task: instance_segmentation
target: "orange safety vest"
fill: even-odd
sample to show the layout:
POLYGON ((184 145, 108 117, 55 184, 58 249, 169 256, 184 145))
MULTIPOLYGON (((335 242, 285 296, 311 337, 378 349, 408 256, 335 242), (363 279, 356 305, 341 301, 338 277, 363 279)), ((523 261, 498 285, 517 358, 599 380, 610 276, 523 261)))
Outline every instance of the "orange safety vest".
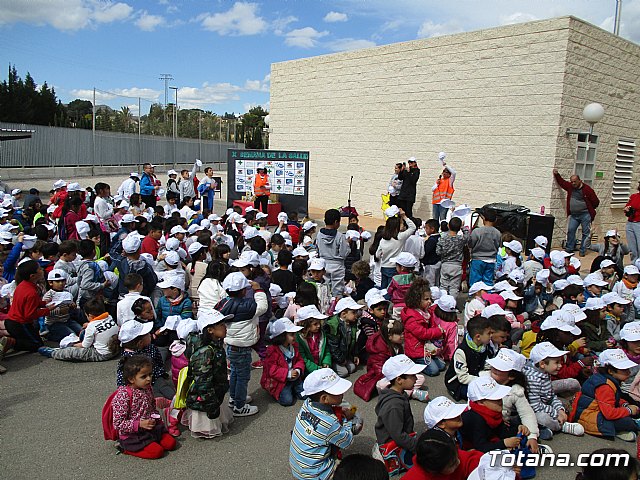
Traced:
POLYGON ((453 195, 455 190, 453 186, 450 182, 450 178, 447 179, 444 178, 440 179, 440 183, 432 193, 432 204, 438 204, 442 201, 446 199, 451 199, 453 195))
POLYGON ((268 175, 264 174, 258 174, 255 176, 254 187, 254 195, 259 196, 270 196, 270 190, 269 179, 268 175))

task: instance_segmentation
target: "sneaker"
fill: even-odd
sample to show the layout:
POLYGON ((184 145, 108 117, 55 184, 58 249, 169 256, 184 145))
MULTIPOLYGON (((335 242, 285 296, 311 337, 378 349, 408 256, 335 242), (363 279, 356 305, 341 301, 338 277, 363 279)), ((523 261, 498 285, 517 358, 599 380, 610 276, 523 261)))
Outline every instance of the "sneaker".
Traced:
POLYGON ((47 336, 49 333, 49 331, 47 327, 45 326, 41 328, 39 332, 40 337, 47 337, 47 336))
POLYGON ((538 444, 539 452, 541 454, 553 454, 553 452, 552 448, 547 445, 542 444, 538 444))
POLYGON ((562 432, 565 433, 577 436, 581 436, 584 435, 584 428, 581 424, 577 423, 565 422, 562 426, 562 432))
POLYGON ((627 431, 623 432, 616 433, 616 437, 621 440, 628 442, 635 442, 636 440, 636 433, 631 431, 627 431))
POLYGON ((411 397, 421 402, 425 403, 429 401, 429 392, 425 390, 416 389, 412 391, 412 393, 411 397))
POLYGON ((261 369, 263 368, 263 364, 262 360, 259 360, 251 363, 251 367, 254 369, 261 369))
POLYGON ((10 346, 10 338, 5 336, 5 337, 0 338, 0 359, 1 361, 4 357, 6 352, 9 350, 10 346))
POLYGON ((539 427, 539 434, 538 439, 544 441, 553 439, 554 434, 553 433, 549 428, 543 427, 539 427))
POLYGON ((45 357, 52 358, 52 355, 55 350, 57 350, 56 348, 46 347, 39 347, 38 349, 38 353, 45 357))
POLYGON ((253 406, 247 403, 245 403, 245 404, 242 408, 238 409, 237 408, 233 408, 233 413, 234 417, 244 417, 253 415, 257 414, 259 410, 257 406, 253 406))
MULTIPOLYGON (((247 395, 245 400, 245 404, 249 404, 254 399, 249 395, 247 395)), ((230 408, 233 408, 234 406, 234 399, 230 398, 228 404, 230 408)))

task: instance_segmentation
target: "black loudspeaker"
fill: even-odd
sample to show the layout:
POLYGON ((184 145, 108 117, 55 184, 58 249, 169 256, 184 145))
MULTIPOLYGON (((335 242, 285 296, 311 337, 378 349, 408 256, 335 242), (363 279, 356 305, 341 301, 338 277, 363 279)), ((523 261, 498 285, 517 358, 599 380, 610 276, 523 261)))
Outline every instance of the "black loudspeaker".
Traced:
POLYGON ((520 240, 524 240, 527 235, 527 220, 529 209, 520 205, 516 205, 508 203, 492 203, 484 206, 483 209, 493 209, 497 215, 495 226, 501 233, 510 233, 520 240))
POLYGON ((526 238, 526 251, 529 251, 536 246, 533 239, 540 235, 547 237, 548 242, 546 251, 549 253, 551 249, 555 218, 551 215, 545 215, 529 214, 528 227, 526 238))

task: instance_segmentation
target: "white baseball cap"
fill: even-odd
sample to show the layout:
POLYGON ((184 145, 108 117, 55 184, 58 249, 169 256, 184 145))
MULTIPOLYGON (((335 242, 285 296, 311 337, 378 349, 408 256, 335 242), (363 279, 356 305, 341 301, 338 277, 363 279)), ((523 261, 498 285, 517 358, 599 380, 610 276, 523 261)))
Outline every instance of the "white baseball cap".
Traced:
POLYGON ((580 275, 574 274, 573 275, 569 275, 566 279, 569 283, 575 285, 580 286, 584 286, 584 282, 580 275))
POLYGON ((181 291, 185 291, 185 278, 181 275, 177 275, 174 274, 170 275, 165 275, 164 279, 156 285, 159 289, 171 288, 176 288, 181 291))
POLYGON ((193 255, 197 252, 205 247, 204 245, 196 241, 196 242, 191 243, 188 248, 188 251, 189 255, 193 255))
POLYGON ((310 305, 299 308, 296 313, 296 323, 304 321, 311 318, 321 320, 328 318, 328 316, 321 313, 315 305, 310 305))
POLYGON ((175 225, 177 226, 172 227, 170 231, 170 235, 172 236, 180 233, 185 234, 189 232, 180 225, 175 225))
POLYGON ((352 383, 350 381, 340 378, 331 368, 321 368, 310 373, 304 381, 302 395, 309 396, 321 392, 325 392, 331 395, 341 395, 351 388, 352 383))
POLYGON ((247 240, 249 240, 253 238, 259 236, 258 231, 255 227, 249 226, 248 226, 244 229, 243 233, 243 237, 247 240))
POLYGON ((434 428, 439 423, 444 420, 455 418, 459 416, 468 408, 468 404, 459 404, 455 403, 450 399, 444 396, 439 396, 430 401, 425 408, 424 413, 424 420, 428 429, 434 428))
POLYGON ((23 238, 23 243, 22 250, 27 250, 33 248, 38 238, 34 235, 24 235, 23 238))
POLYGON ((66 182, 64 180, 60 179, 52 184, 54 189, 58 189, 62 188, 66 186, 66 182))
POLYGON ((138 235, 133 234, 129 234, 122 242, 122 248, 125 253, 136 253, 140 249, 141 245, 141 241, 138 235))
POLYGON ((245 214, 250 212, 256 210, 253 206, 250 205, 245 208, 245 212, 244 212, 245 214))
POLYGON ((548 244, 548 239, 544 236, 540 235, 534 238, 534 243, 544 249, 546 249, 546 248, 548 244))
POLYGON ((214 213, 209 215, 208 218, 209 221, 219 221, 223 219, 218 215, 214 213))
POLYGON ((518 288, 512 285, 506 280, 501 280, 503 281, 498 282, 493 286, 493 290, 497 293, 499 293, 503 291, 508 290, 512 291, 517 289, 518 288))
POLYGON ((197 327, 200 332, 203 332, 205 328, 211 325, 214 325, 221 322, 225 322, 233 318, 234 316, 233 314, 225 315, 218 311, 213 309, 211 309, 205 312, 199 312, 197 320, 197 327))
POLYGON ((367 241, 371 239, 372 235, 371 233, 367 231, 363 231, 361 234, 361 236, 362 240, 366 242, 367 241))
POLYGON ((293 257, 301 256, 305 257, 309 257, 309 253, 304 247, 298 246, 292 252, 293 257))
POLYGON ((535 247, 531 249, 531 253, 533 257, 539 260, 544 260, 546 253, 544 249, 539 247, 535 247))
POLYGON ((65 280, 65 282, 68 278, 68 275, 64 270, 58 269, 53 269, 48 273, 47 280, 50 281, 60 281, 65 280))
POLYGON ((390 259, 390 263, 395 263, 407 268, 414 268, 417 266, 418 262, 414 255, 408 252, 402 252, 396 257, 390 259))
POLYGON ((357 303, 352 297, 348 296, 349 297, 344 297, 340 299, 337 303, 335 307, 334 314, 338 314, 347 309, 355 310, 359 310, 365 307, 357 303))
POLYGON ((121 220, 121 223, 137 223, 139 222, 133 214, 128 213, 123 216, 121 220))
POLYGON ((392 381, 401 375, 408 375, 421 373, 427 366, 414 363, 409 357, 404 354, 400 354, 391 357, 384 362, 382 369, 382 374, 387 380, 392 381))
POLYGON ((564 266, 565 264, 565 252, 563 251, 555 250, 550 253, 549 257, 552 265, 556 268, 560 268, 564 266))
POLYGON ((514 281, 519 284, 523 284, 524 283, 525 275, 524 270, 519 268, 516 268, 509 273, 508 278, 514 281))
POLYGON ((260 219, 268 218, 268 214, 264 213, 259 211, 256 215, 256 220, 262 220, 260 219))
POLYGON ((610 259, 603 259, 600 263, 600 269, 605 268, 607 268, 615 265, 615 262, 610 259))
POLYGON ((586 319, 586 315, 583 310, 576 304, 565 303, 560 310, 561 311, 569 313, 573 318, 576 323, 586 319))
POLYGON ((584 309, 587 310, 600 310, 606 307, 606 304, 602 298, 598 297, 591 297, 586 300, 586 301, 584 309))
POLYGON ((171 315, 166 318, 164 325, 159 329, 161 331, 170 330, 174 331, 178 329, 176 328, 183 319, 180 315, 171 315))
POLYGON ((605 294, 601 297, 604 302, 608 305, 610 305, 616 303, 622 305, 626 305, 632 302, 629 301, 631 300, 627 300, 621 297, 618 293, 614 292, 610 292, 605 294))
POLYGON ((526 357, 523 355, 508 348, 500 348, 497 353, 496 356, 486 361, 489 365, 498 370, 504 372, 510 372, 511 370, 522 371, 523 368, 526 362, 526 357))
POLYGON ((126 322, 121 326, 118 334, 118 338, 122 344, 127 343, 139 337, 150 333, 154 326, 153 322, 148 322, 142 323, 135 320, 131 320, 126 322))
POLYGON ((511 387, 504 386, 499 384, 490 376, 484 376, 476 378, 469 384, 467 394, 469 401, 492 400, 497 400, 502 399, 510 393, 511 387))
POLYGON ((186 339, 190 333, 198 331, 198 325, 196 321, 192 319, 184 319, 176 326, 176 332, 179 339, 186 340, 186 339))
POLYGON ((132 177, 139 178, 140 176, 141 175, 137 172, 130 172, 130 177, 132 177))
POLYGON ((469 289, 468 294, 472 295, 482 290, 483 291, 488 291, 492 289, 493 287, 488 285, 481 281, 477 282, 475 282, 469 289))
POLYGON ((544 320, 540 326, 541 330, 557 329, 563 331, 568 332, 574 335, 579 335, 582 331, 576 326, 572 315, 565 311, 557 310, 552 313, 553 314, 544 320))
POLYGON ((77 192, 82 191, 82 188, 79 183, 75 182, 71 183, 67 186, 67 191, 70 192, 77 192))
MULTIPOLYGON (((456 206, 455 210, 454 208, 453 216, 456 217, 464 219, 471 212, 471 208, 469 205, 465 204, 461 204, 461 205, 456 206)), ((441 204, 442 206, 442 201, 441 204)))
POLYGON ((176 170, 172 169, 171 168, 168 172, 167 170, 167 176, 176 175, 178 174, 176 170))
POLYGON ((360 238, 360 234, 358 231, 354 230, 347 230, 345 234, 346 238, 349 240, 359 240, 360 238))
POLYGON ((388 207, 384 212, 387 217, 393 217, 399 214, 400 209, 395 205, 391 205, 393 206, 388 207))
POLYGON ((497 304, 491 304, 484 308, 481 313, 481 316, 485 318, 490 318, 491 316, 498 315, 506 315, 506 313, 504 309, 497 304))
POLYGON ((366 301, 368 307, 371 308, 374 306, 384 302, 389 303, 389 301, 381 294, 377 294, 370 296, 366 301))
POLYGON ((624 274, 629 275, 640 275, 640 270, 634 265, 628 265, 624 267, 624 274))
POLYGON ((326 266, 326 262, 325 259, 321 258, 313 258, 309 263, 308 270, 312 270, 317 271, 325 270, 326 266))
POLYGON ((624 325, 620 331, 620 338, 627 341, 640 341, 640 321, 633 321, 624 325))
POLYGON ((224 290, 229 291, 239 291, 244 289, 250 287, 250 283, 246 278, 241 272, 234 272, 227 275, 223 281, 222 286, 224 290))
POLYGON ((520 301, 523 297, 521 297, 515 294, 514 291, 509 290, 505 290, 500 293, 500 295, 505 301, 508 300, 520 301))
POLYGON ((22 190, 18 188, 16 188, 11 191, 12 196, 13 195, 16 195, 22 193, 22 190))
POLYGON ((13 239, 13 235, 8 231, 4 231, 0 232, 0 244, 7 245, 11 244, 13 239))
POLYGON ((180 262, 180 256, 177 251, 170 250, 165 253, 164 262, 169 265, 172 266, 177 266, 180 262))
POLYGON ((295 333, 301 330, 304 327, 294 325, 288 318, 279 318, 270 324, 269 328, 270 330, 270 338, 274 338, 284 333, 295 333))
POLYGON ((535 365, 539 363, 539 362, 548 358, 556 358, 561 357, 570 352, 566 351, 563 351, 556 348, 552 343, 548 342, 541 342, 533 347, 530 353, 530 357, 531 362, 535 365))
POLYGON ((286 212, 281 212, 277 214, 277 219, 279 222, 281 221, 286 223, 288 220, 288 216, 286 212))
POLYGON ((618 234, 617 230, 613 229, 609 230, 608 230, 605 235, 605 238, 612 237, 617 237, 618 235, 618 234))
MULTIPOLYGON (((187 231, 189 235, 194 235, 196 232, 201 231, 205 229, 205 226, 197 224, 198 223, 193 223, 188 227, 187 231)), ((207 220, 202 220, 203 223, 207 220)))
POLYGON ((233 261, 232 266, 237 268, 241 268, 245 267, 250 266, 256 267, 260 265, 260 257, 257 252, 252 250, 248 250, 243 252, 237 260, 233 261))
POLYGON ((457 304, 456 300, 453 296, 446 294, 440 296, 434 303, 442 310, 446 312, 452 313, 457 311, 457 304))
POLYGON ((554 282, 553 285, 555 291, 561 291, 565 289, 566 287, 570 285, 568 281, 565 279, 559 279, 554 282))
POLYGON ((626 353, 622 349, 619 348, 615 349, 609 349, 605 350, 599 354, 598 358, 600 365, 604 366, 606 365, 610 365, 617 369, 629 369, 637 366, 638 364, 629 359, 626 353))
POLYGON ((309 230, 318 226, 318 224, 311 221, 308 221, 304 223, 302 229, 305 231, 309 230))
POLYGON ((81 240, 82 239, 86 239, 88 234, 90 230, 90 228, 89 224, 84 221, 77 221, 75 227, 76 225, 76 230, 81 240))
POLYGON ((507 247, 508 248, 514 252, 518 254, 522 252, 522 245, 519 241, 515 240, 513 240, 509 242, 503 242, 503 246, 507 247))
POLYGON ((597 274, 593 273, 592 273, 588 275, 583 279, 584 288, 593 285, 604 287, 608 285, 608 283, 600 278, 597 274))

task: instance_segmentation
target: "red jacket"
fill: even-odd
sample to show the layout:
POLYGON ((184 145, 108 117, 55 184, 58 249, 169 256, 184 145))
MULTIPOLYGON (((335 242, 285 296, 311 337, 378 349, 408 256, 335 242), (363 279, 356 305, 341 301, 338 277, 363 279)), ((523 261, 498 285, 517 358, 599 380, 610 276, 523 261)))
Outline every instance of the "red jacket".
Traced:
POLYGON ((49 308, 44 308, 47 303, 43 301, 36 285, 28 280, 24 280, 17 285, 8 314, 9 319, 20 323, 27 324, 36 322, 38 318, 49 314, 49 308))
MULTIPOLYGON (((595 209, 599 206, 600 201, 594 191, 590 186, 583 182, 581 190, 592 221, 596 215, 595 209)), ((566 205, 566 210, 568 217, 570 214, 570 201, 572 193, 574 189, 573 185, 569 182, 563 179, 559 173, 555 173, 554 176, 559 186, 567 192, 566 205)))
POLYGON ((382 379, 382 365, 392 356, 392 352, 382 336, 382 332, 378 331, 369 337, 366 344, 366 351, 368 352, 367 365, 367 371, 357 379, 354 385, 354 393, 365 401, 370 400, 376 388, 376 383, 382 379))
POLYGON ((626 207, 633 207, 635 210, 634 214, 630 217, 628 219, 629 222, 640 222, 640 193, 635 193, 630 196, 629 200, 625 206, 626 207))
POLYGON ((453 473, 446 475, 428 472, 421 467, 417 462, 415 455, 414 458, 414 466, 404 475, 403 480, 466 480, 469 476, 471 472, 477 468, 483 453, 475 450, 467 451, 458 449, 458 453, 460 464, 453 473))
POLYGON ((411 358, 424 358, 424 344, 428 341, 444 338, 441 330, 434 321, 433 316, 427 320, 418 310, 404 307, 401 313, 401 319, 404 326, 405 340, 404 347, 406 355, 411 358))
MULTIPOLYGON (((288 380, 289 367, 279 346, 273 345, 267 346, 266 355, 263 364, 263 370, 260 385, 277 400, 288 380)), ((300 370, 300 379, 304 375, 305 369, 305 365, 303 360, 300 355, 297 343, 293 343, 294 353, 292 368, 300 370)))
POLYGON ((141 253, 150 253, 155 260, 158 255, 160 245, 158 241, 147 235, 142 241, 141 246, 141 253))

